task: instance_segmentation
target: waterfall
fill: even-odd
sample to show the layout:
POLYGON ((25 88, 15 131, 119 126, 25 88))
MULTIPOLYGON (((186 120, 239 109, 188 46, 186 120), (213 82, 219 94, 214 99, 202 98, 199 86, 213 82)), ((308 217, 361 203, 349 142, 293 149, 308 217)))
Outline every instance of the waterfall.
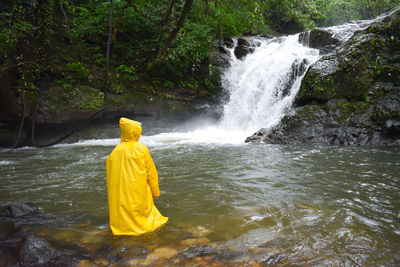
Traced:
POLYGON ((294 99, 300 87, 301 81, 310 65, 319 58, 319 51, 299 43, 299 34, 290 36, 256 40, 261 44, 252 53, 241 59, 237 59, 234 54, 234 48, 226 49, 230 54, 230 67, 222 76, 222 85, 227 95, 226 103, 223 103, 223 113, 219 123, 189 123, 186 129, 149 136, 142 136, 140 140, 151 147, 159 147, 196 144, 201 145, 221 145, 228 144, 243 145, 246 138, 261 128, 272 127, 280 121, 286 112, 289 112, 294 99))
POLYGON ((278 123, 285 113, 289 110, 295 96, 300 88, 301 80, 309 66, 318 59, 319 54, 318 50, 307 47, 299 42, 299 34, 286 37, 274 38, 260 41, 261 45, 253 53, 248 55, 242 60, 237 59, 231 55, 231 68, 222 76, 222 85, 229 95, 229 100, 224 106, 222 119, 219 125, 219 127, 233 131, 238 130, 243 130, 251 134, 255 131, 261 128, 268 128, 278 123))
MULTIPOLYGON (((243 145, 246 138, 261 128, 271 127, 278 123, 286 112, 290 111, 292 103, 300 87, 301 81, 309 66, 319 58, 319 51, 299 43, 299 34, 290 36, 256 40, 261 44, 252 53, 241 59, 235 57, 233 49, 228 50, 231 55, 231 66, 222 77, 222 85, 228 97, 223 106, 223 114, 219 123, 199 121, 188 123, 177 130, 170 129, 166 132, 149 136, 141 136, 140 141, 153 148, 159 147, 196 144, 201 145, 243 145)), ((107 140, 103 139, 99 142, 91 140, 76 143, 76 145, 102 145, 118 144, 119 139, 111 139, 107 140)))

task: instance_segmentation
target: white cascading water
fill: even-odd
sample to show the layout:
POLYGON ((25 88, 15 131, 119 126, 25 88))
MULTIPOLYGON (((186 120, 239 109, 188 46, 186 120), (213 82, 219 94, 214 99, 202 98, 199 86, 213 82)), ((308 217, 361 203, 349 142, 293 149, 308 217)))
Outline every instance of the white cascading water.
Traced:
POLYGON ((231 66, 228 72, 224 74, 222 81, 224 89, 228 91, 230 96, 229 102, 225 104, 223 117, 219 127, 233 131, 238 130, 242 130, 246 132, 250 135, 261 128, 269 128, 278 123, 284 114, 290 107, 300 87, 301 80, 303 77, 307 68, 318 59, 319 51, 305 46, 298 42, 299 35, 293 35, 291 36, 271 39, 266 41, 263 41, 253 54, 250 54, 243 60, 236 59, 233 55, 231 66))
POLYGON ((292 36, 260 40, 261 45, 252 53, 241 60, 235 58, 231 49, 231 66, 222 78, 222 84, 229 96, 229 100, 224 104, 223 115, 219 123, 188 132, 164 133, 152 136, 143 136, 142 141, 147 144, 156 146, 170 144, 243 144, 245 139, 261 128, 269 128, 278 123, 285 113, 289 110, 295 96, 299 90, 301 81, 308 67, 319 58, 318 50, 310 48, 299 43, 299 34, 292 36))

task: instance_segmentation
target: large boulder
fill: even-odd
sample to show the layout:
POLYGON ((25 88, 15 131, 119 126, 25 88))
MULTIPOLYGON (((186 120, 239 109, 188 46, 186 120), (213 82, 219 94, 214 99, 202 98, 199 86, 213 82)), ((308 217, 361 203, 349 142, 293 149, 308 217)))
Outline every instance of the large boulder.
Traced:
POLYGON ((312 30, 308 32, 301 33, 299 36, 299 42, 300 42, 312 48, 314 48, 318 49, 322 52, 328 52, 338 44, 339 44, 339 39, 333 37, 333 33, 326 30, 317 28, 312 30))
POLYGON ((273 37, 269 35, 266 34, 252 37, 247 36, 235 38, 231 37, 226 37, 221 40, 213 41, 213 49, 210 53, 210 61, 218 71, 222 73, 228 69, 231 65, 231 54, 230 50, 233 50, 233 55, 238 59, 242 59, 249 54, 254 52, 256 48, 261 45, 260 39, 269 39, 273 37))
POLYGON ((400 36, 398 28, 400 28, 400 10, 398 9, 384 17, 386 19, 379 20, 363 30, 357 32, 341 47, 335 52, 322 57, 310 67, 306 75, 303 80, 299 93, 295 101, 299 105, 304 105, 315 101, 324 103, 330 99, 336 99, 345 98, 349 100, 358 100, 363 99, 375 81, 384 81, 400 84, 400 36))
POLYGON ((29 202, 15 202, 17 203, 12 203, 4 207, 0 213, 1 216, 20 217, 35 214, 40 212, 39 207, 33 203, 29 202))
POLYGON ((345 99, 332 99, 323 105, 317 104, 298 107, 290 114, 286 115, 279 124, 271 129, 261 129, 251 136, 247 138, 246 142, 263 142, 275 144, 307 144, 330 145, 364 146, 371 145, 375 146, 390 145, 400 145, 400 139, 390 131, 397 126, 395 121, 391 124, 387 123, 389 128, 385 130, 385 125, 379 125, 370 120, 374 113, 374 107, 366 102, 350 102, 345 99))
POLYGON ((236 58, 241 59, 247 55, 254 52, 256 47, 258 47, 262 44, 261 43, 252 37, 242 37, 237 39, 237 45, 235 48, 234 53, 236 57, 236 58))

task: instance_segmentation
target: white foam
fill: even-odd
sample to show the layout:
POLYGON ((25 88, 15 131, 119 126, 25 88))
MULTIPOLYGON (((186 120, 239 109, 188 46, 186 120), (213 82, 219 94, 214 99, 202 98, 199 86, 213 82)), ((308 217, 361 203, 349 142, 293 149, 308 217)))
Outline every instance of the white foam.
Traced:
POLYGON ((205 145, 209 144, 224 145, 235 145, 244 144, 245 139, 250 135, 247 131, 233 131, 225 130, 219 127, 208 127, 196 130, 188 132, 179 132, 161 133, 156 135, 150 136, 141 136, 140 141, 149 146, 154 147, 160 146, 185 145, 205 145))
POLYGON ((94 139, 80 140, 74 143, 64 143, 55 145, 55 147, 64 147, 83 146, 115 146, 120 142, 120 138, 115 138, 111 139, 94 139))

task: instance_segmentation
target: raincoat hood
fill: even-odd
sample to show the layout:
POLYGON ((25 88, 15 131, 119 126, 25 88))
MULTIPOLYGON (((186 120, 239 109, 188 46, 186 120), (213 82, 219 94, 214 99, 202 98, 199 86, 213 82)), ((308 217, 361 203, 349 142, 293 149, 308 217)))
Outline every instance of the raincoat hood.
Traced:
POLYGON ((137 142, 139 139, 142 132, 141 123, 136 121, 121 117, 119 122, 121 133, 121 142, 137 142))

